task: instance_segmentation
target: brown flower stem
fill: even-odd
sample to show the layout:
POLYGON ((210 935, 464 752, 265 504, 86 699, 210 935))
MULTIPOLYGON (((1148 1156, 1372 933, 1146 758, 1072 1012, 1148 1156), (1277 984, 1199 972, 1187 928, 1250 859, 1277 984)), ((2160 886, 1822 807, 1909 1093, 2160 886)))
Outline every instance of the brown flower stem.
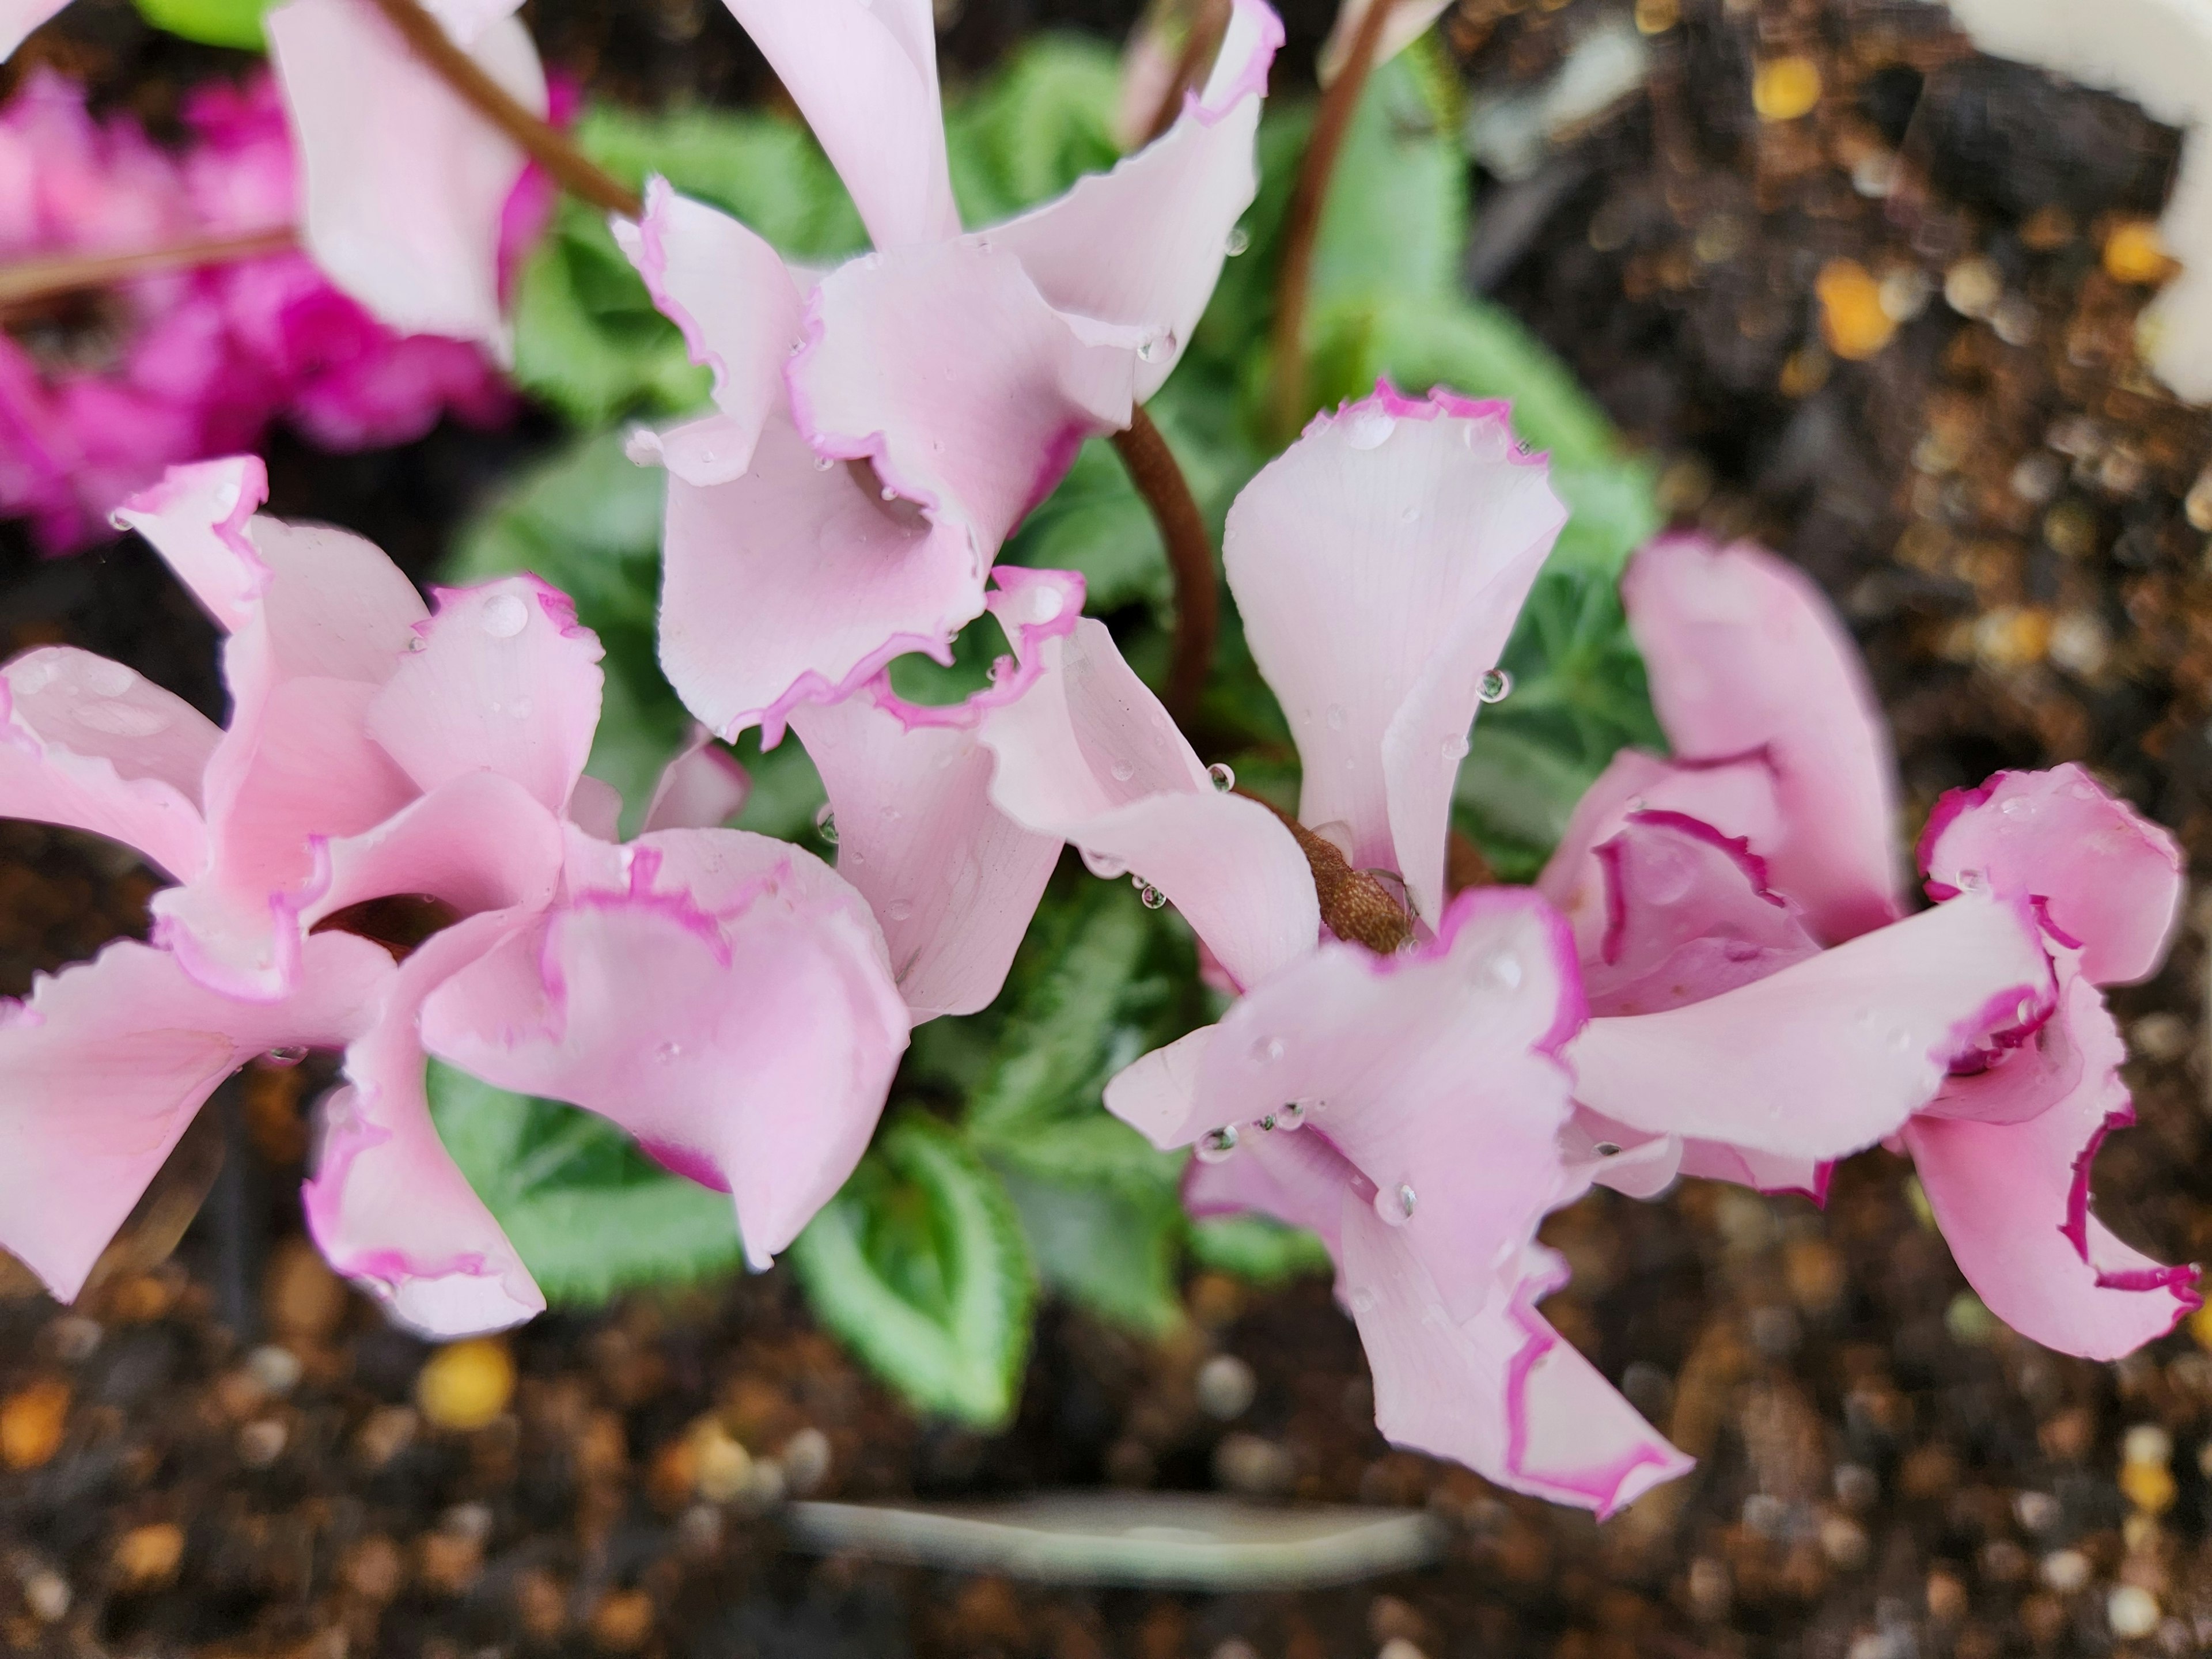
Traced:
POLYGON ((563 133, 518 102, 448 36, 436 20, 416 0, 373 0, 417 56, 483 117, 509 137, 567 191, 599 209, 634 220, 642 216, 641 197, 579 151, 563 133))
POLYGON ((289 251, 296 246, 295 232, 288 225, 228 238, 207 239, 125 252, 75 255, 28 260, 0 267, 0 312, 17 310, 78 290, 102 287, 152 274, 253 258, 289 251))
POLYGON ((1172 76, 1147 127, 1143 142, 1148 143, 1163 135, 1181 114, 1186 91, 1200 82, 1205 70, 1225 35, 1231 9, 1231 0, 1198 0, 1189 9, 1188 27, 1172 76))
POLYGON ((1240 789, 1236 792, 1267 807, 1290 830, 1307 860, 1315 884, 1322 919, 1338 938, 1362 945, 1378 954, 1389 955, 1413 938, 1411 919, 1385 886, 1372 875, 1352 869, 1343 854, 1331 842, 1302 825, 1293 815, 1256 794, 1240 789))
POLYGON ((1296 434, 1306 414, 1307 380, 1304 332, 1310 293, 1312 262, 1328 193, 1349 126, 1373 67, 1392 0, 1372 0, 1361 21, 1341 70, 1322 94, 1285 214, 1273 325, 1273 416, 1278 436, 1285 440, 1296 434))
POLYGON ((1218 600, 1213 550, 1203 520, 1182 471, 1162 434, 1141 406, 1135 406, 1130 426, 1114 435, 1114 443, 1135 487, 1151 511, 1165 547, 1175 584, 1176 611, 1169 673, 1164 700, 1173 719, 1187 727, 1194 722, 1210 667, 1218 628, 1218 600))

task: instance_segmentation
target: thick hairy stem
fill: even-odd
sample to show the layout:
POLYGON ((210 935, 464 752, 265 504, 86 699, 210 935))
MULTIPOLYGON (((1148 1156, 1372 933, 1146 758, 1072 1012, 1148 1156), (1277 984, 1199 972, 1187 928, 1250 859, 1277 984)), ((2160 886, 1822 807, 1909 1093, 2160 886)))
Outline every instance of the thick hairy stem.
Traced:
POLYGON ((1278 435, 1285 440, 1296 434, 1306 413, 1307 378, 1304 337, 1315 250, 1329 186, 1352 118, 1374 64, 1393 0, 1370 0, 1340 73, 1322 95, 1287 210, 1283 233, 1273 329, 1272 411, 1278 435))
POLYGON ((1148 506, 1164 543, 1175 586, 1176 610, 1170 669, 1164 700, 1174 720, 1186 727, 1193 723, 1210 668, 1218 627, 1218 599, 1212 546, 1188 483, 1167 442, 1140 405, 1133 410, 1131 426, 1115 435, 1114 443, 1137 489, 1148 506))
POLYGON ((1241 790, 1237 792, 1268 807, 1290 830, 1306 857, 1314 880, 1322 921, 1338 938, 1359 944, 1380 954, 1389 955, 1413 939, 1412 919, 1382 882, 1366 872, 1353 870, 1336 846, 1302 825, 1293 815, 1260 797, 1241 790))
POLYGON ((401 33, 411 49, 482 116, 508 136, 567 191, 597 207, 633 220, 642 216, 640 197, 579 151, 561 131, 518 102, 448 36, 436 20, 415 0, 373 0, 378 8, 401 33))
POLYGON ((295 234, 290 227, 278 227, 234 237, 206 239, 128 252, 78 255, 33 259, 0 267, 0 312, 19 311, 75 291, 103 287, 155 273, 248 259, 287 252, 296 246, 295 234))
POLYGON ((1176 64, 1174 73, 1147 127, 1143 141, 1147 144, 1164 133, 1181 114, 1186 93, 1202 81, 1206 68, 1225 35, 1231 15, 1231 0, 1197 0, 1190 9, 1188 31, 1176 64))

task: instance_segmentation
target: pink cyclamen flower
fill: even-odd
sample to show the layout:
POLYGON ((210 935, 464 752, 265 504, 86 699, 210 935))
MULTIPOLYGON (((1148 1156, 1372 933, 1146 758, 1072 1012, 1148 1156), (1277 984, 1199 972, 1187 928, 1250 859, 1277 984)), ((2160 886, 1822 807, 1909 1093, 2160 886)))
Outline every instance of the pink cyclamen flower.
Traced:
POLYGON ((1900 920, 1893 768, 1879 715, 1850 642, 1808 579, 1759 549, 1670 537, 1639 554, 1622 588, 1675 761, 1626 751, 1588 794, 1540 885, 1572 916, 1595 1018, 1573 1045, 1581 1143, 1601 1178, 1634 1192, 1655 1189, 1680 1168, 1765 1187, 1822 1189, 1828 1160, 1882 1139, 1909 1152, 1960 1269, 1999 1317, 2046 1346, 2112 1358, 2167 1330, 2195 1301, 2192 1268, 2162 1267, 2119 1243, 2087 1212, 2089 1165, 2103 1134, 2133 1118, 2118 1070, 2124 1048, 2096 987, 2146 978, 2160 963, 2178 915, 2183 878, 2176 845, 2076 767, 1998 776, 1939 803, 1919 849, 1934 908, 1900 920), (1875 1042, 1838 1042, 1833 1009, 1850 1010, 1875 1042))
POLYGON ((1074 841, 1097 868, 1127 868, 1173 901, 1243 994, 1224 1018, 1139 1060, 1109 1083, 1105 1103, 1161 1147, 1200 1147, 1185 1193, 1194 1210, 1258 1209, 1321 1234, 1375 1371, 1378 1425, 1395 1442, 1453 1457, 1512 1487, 1607 1512, 1689 1466, 1535 1311, 1565 1277, 1559 1260, 1535 1243, 1541 1218, 1588 1187, 1560 1146, 1571 1109, 1571 1076, 1559 1054, 1584 1018, 1571 935, 1540 896, 1502 889, 1444 896, 1446 812, 1467 734, 1518 610, 1565 516, 1540 461, 1517 451, 1504 406, 1438 394, 1410 400, 1389 389, 1323 416, 1249 485, 1231 510, 1224 556, 1255 657, 1283 704, 1305 763, 1300 817, 1358 866, 1399 876, 1413 902, 1421 943, 1394 961, 1323 936, 1311 872, 1291 834, 1260 803, 1223 793, 1097 623, 1046 646, 1045 672, 981 730, 998 762, 992 797, 1018 823, 1074 841))
POLYGON ((439 594, 432 614, 384 556, 357 538, 256 517, 258 461, 183 468, 128 513, 231 635, 225 663, 237 706, 227 732, 118 664, 66 648, 34 650, 0 669, 9 717, 0 753, 0 811, 102 833, 190 879, 156 896, 157 945, 122 945, 45 984, 0 1031, 0 1067, 20 1180, 0 1189, 0 1239, 68 1296, 207 1093, 242 1060, 265 1048, 344 1047, 346 1085, 327 1103, 321 1158, 306 1197, 309 1226, 331 1261, 417 1328, 444 1335, 514 1323, 544 1305, 525 1266, 439 1144, 422 1087, 426 1052, 500 1085, 574 1103, 610 1118, 679 1172, 732 1192, 748 1255, 765 1263, 836 1190, 866 1146, 908 1030, 881 932, 861 895, 805 852, 772 839, 714 827, 738 793, 728 761, 694 744, 676 759, 637 842, 612 842, 620 802, 581 769, 599 714, 600 647, 562 594, 526 576, 439 594), (400 961, 337 927, 368 927, 362 905, 388 898, 428 903, 441 925, 400 961))
POLYGON ((1060 199, 983 232, 963 235, 951 192, 928 0, 729 0, 803 112, 854 197, 876 249, 826 274, 794 269, 743 224, 651 181, 642 222, 615 227, 660 308, 682 327, 694 360, 714 369, 714 415, 644 442, 669 468, 661 652, 669 678, 696 715, 725 738, 757 723, 773 744, 795 707, 848 697, 897 654, 922 650, 948 661, 951 636, 985 609, 985 580, 1004 537, 1062 475, 1084 437, 1118 430, 1170 374, 1212 293, 1236 222, 1255 192, 1252 136, 1280 25, 1261 0, 1238 0, 1212 76, 1169 133, 1108 173, 1085 179, 1060 199))

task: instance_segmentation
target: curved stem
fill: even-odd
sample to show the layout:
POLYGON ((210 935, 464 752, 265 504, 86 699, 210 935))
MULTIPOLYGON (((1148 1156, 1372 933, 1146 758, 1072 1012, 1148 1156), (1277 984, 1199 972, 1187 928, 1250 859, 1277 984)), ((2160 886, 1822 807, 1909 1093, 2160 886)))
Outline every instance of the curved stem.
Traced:
POLYGON ((1201 80, 1204 68, 1218 50, 1230 20, 1230 0, 1199 0, 1192 9, 1187 33, 1170 79, 1147 127, 1143 142, 1147 144, 1162 136, 1176 121, 1182 111, 1186 93, 1201 80))
POLYGON ((441 25, 416 0, 373 0, 380 11, 392 22, 417 56, 480 114, 505 133, 568 191, 603 210, 635 220, 643 215, 641 197, 587 158, 560 131, 517 101, 447 34, 441 25))
POLYGON ((1322 921, 1339 939, 1358 943, 1379 954, 1389 955, 1413 939, 1412 920, 1384 885, 1372 875, 1352 869, 1340 848, 1301 824, 1295 816, 1259 796, 1241 789, 1235 792, 1265 805, 1290 830, 1307 860, 1314 881, 1322 921))
POLYGON ((100 287, 161 272, 249 259, 290 251, 297 245, 294 229, 284 226, 227 238, 212 238, 125 252, 73 255, 33 259, 0 267, 0 311, 19 309, 77 290, 100 287))
POLYGON ((1278 436, 1286 440, 1298 430, 1306 414, 1307 380, 1304 337, 1316 245, 1331 180, 1353 115, 1379 50, 1381 37, 1393 0, 1370 0, 1340 73, 1323 93, 1286 211, 1273 325, 1273 416, 1278 436))
POLYGON ((1176 610, 1170 669, 1164 700, 1172 717, 1182 726, 1192 724, 1210 668, 1218 627, 1218 599, 1213 550, 1202 518, 1178 462, 1158 429, 1141 406, 1135 406, 1131 424, 1112 439, 1133 484, 1151 511, 1164 544, 1175 584, 1176 610))

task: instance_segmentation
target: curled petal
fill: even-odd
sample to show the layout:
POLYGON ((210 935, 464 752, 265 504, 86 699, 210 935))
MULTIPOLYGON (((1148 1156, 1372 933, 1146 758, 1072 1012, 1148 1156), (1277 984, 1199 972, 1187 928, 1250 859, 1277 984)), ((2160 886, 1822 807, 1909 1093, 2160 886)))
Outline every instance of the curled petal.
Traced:
POLYGON ((768 60, 840 174, 878 248, 888 249, 958 234, 960 226, 950 183, 935 58, 935 21, 929 0, 726 0, 731 10, 768 60))
MULTIPOLYGON (((472 109, 415 54, 369 0, 289 0, 265 15, 264 27, 304 169, 302 239, 326 276, 388 326, 403 334, 437 334, 481 341, 504 354, 508 338, 500 302, 499 246, 502 210, 526 163, 520 147, 472 109)), ((546 83, 531 39, 519 21, 506 16, 483 24, 465 48, 489 76, 534 114, 546 111, 546 83)))
POLYGON ((1253 1137, 1231 1157, 1213 1163, 1194 1158, 1187 1168, 1181 1194, 1187 1212, 1194 1218, 1254 1211, 1319 1235, 1334 1259, 1340 1260, 1345 1194, 1358 1177, 1322 1134, 1276 1133, 1253 1137))
POLYGON ((1936 1095, 1954 1061, 1967 1060, 1989 1037, 2031 1029, 2048 1014, 2055 992, 2049 963, 2027 906, 1968 896, 1887 927, 1718 996, 1660 1013, 1593 1019, 1568 1049, 1579 1103, 1621 1122, 1651 1133, 1673 1133, 1817 1161, 1838 1158, 1892 1135, 1936 1095))
POLYGON ((325 878, 299 919, 308 928, 352 906, 384 896, 429 897, 466 916, 495 909, 532 913, 550 904, 560 884, 567 848, 562 823, 515 781, 481 770, 456 775, 360 835, 333 841, 325 849, 325 878))
MULTIPOLYGON (((2119 1241, 2088 1212, 2089 1176, 2095 1152, 2106 1133, 2135 1119, 2119 1072, 2126 1048, 2094 983, 2079 973, 2069 975, 2054 1025, 2063 1025, 2079 1060, 2061 1099, 2021 1118, 2000 1101, 1978 1103, 1973 1116, 1919 1116, 1905 1127, 1905 1139, 1932 1210, 1961 1270, 1990 1310, 2019 1332, 2047 1347, 2094 1359, 2114 1359, 2165 1334, 2201 1300, 2191 1288, 2195 1267, 2162 1266, 2119 1241)), ((2021 1090, 2039 1104, 2049 1091, 2037 1054, 2022 1048, 1978 1075, 1953 1079, 1947 1094, 2002 1097, 2021 1090)))
POLYGON ((1319 910, 1309 866, 1292 836, 1271 811, 1256 801, 1219 793, 1158 702, 1127 667, 1103 624, 1085 619, 1066 637, 1045 639, 1036 651, 1041 673, 1022 696, 988 714, 978 735, 998 759, 990 798, 1007 817, 1030 831, 1073 842, 1097 862, 1134 870, 1174 903, 1235 979, 1249 986, 1310 948, 1320 932, 1319 910))
POLYGON ((118 527, 136 530, 145 538, 221 628, 233 633, 244 626, 270 583, 271 574, 246 532, 247 521, 267 498, 266 465, 258 456, 241 456, 169 467, 160 483, 132 497, 112 515, 118 527))
POLYGON ((1601 1017, 1650 1013, 1699 1001, 1762 978, 1819 952, 1796 906, 1765 887, 1765 867, 1746 845, 1685 814, 1646 810, 1631 814, 1620 831, 1593 854, 1605 880, 1602 908, 1577 916, 1577 944, 1591 1010, 1601 1017))
POLYGON ((659 629, 662 667, 691 712, 725 739, 758 724, 766 744, 780 739, 791 708, 805 702, 836 702, 855 692, 895 657, 917 649, 949 661, 951 637, 983 611, 983 567, 969 532, 957 524, 935 521, 907 501, 885 501, 868 469, 822 462, 781 413, 766 422, 745 474, 729 483, 703 488, 670 471, 664 534, 664 578, 659 629))
POLYGON ((662 444, 665 459, 696 485, 726 483, 743 474, 764 422, 784 399, 783 368, 803 338, 801 295, 780 256, 759 236, 727 214, 678 195, 657 175, 647 183, 642 220, 613 222, 616 238, 645 282, 656 307, 680 327, 692 362, 710 368, 720 422, 696 423, 715 434, 711 443, 662 444))
POLYGON ((499 1329, 524 1322, 544 1309, 544 1297, 502 1230, 444 1149, 430 1115, 424 1083, 426 1058, 416 1027, 425 996, 529 921, 526 912, 497 909, 472 916, 436 933, 399 966, 373 1025, 346 1050, 346 1084, 324 1102, 318 1170, 302 1191, 308 1231, 333 1267, 384 1303, 395 1320, 424 1336, 443 1339, 499 1329))
POLYGON ((1346 824, 1353 867, 1394 869, 1404 878, 1418 913, 1432 923, 1442 914, 1449 799, 1486 674, 1497 665, 1521 605, 1565 517, 1541 462, 1516 452, 1504 404, 1472 403, 1441 392, 1417 403, 1383 386, 1370 398, 1316 418, 1302 438, 1248 485, 1228 514, 1224 561, 1256 661, 1282 703, 1304 765, 1300 817, 1309 825, 1346 824))
POLYGON ((1893 828, 1897 811, 1894 768, 1885 726, 1854 645, 1817 587, 1800 571, 1748 543, 1722 548, 1698 537, 1664 537, 1633 559, 1621 583, 1632 629, 1646 660, 1654 708, 1679 757, 1691 761, 1738 757, 1762 750, 1774 769, 1783 823, 1774 845, 1753 844, 1768 860, 1775 888, 1804 907, 1814 928, 1828 943, 1851 938, 1899 917, 1903 908, 1893 828))
POLYGON ((1488 1267, 1492 1294, 1473 1316, 1451 1310, 1404 1229, 1391 1229, 1364 1205, 1346 1203, 1340 1275, 1374 1376, 1377 1427, 1391 1443, 1453 1459, 1510 1488, 1608 1515, 1656 1485, 1687 1472, 1692 1462, 1661 1437, 1535 1310, 1535 1302, 1566 1280, 1564 1261, 1549 1251, 1531 1248, 1488 1267))
POLYGON ((532 575, 512 576, 468 589, 439 591, 437 614, 416 629, 423 648, 407 654, 368 711, 367 730, 421 788, 427 790, 470 770, 487 769, 516 780, 550 811, 566 805, 588 756, 600 713, 603 650, 596 635, 577 623, 572 601, 532 575))
MULTIPOLYGON (((882 940, 858 901, 835 894, 828 870, 793 873, 808 855, 786 846, 768 874, 732 892, 720 882, 684 886, 678 863, 663 863, 647 845, 634 854, 625 890, 586 889, 441 990, 425 1010, 423 1034, 433 1052, 502 1087, 575 1103, 619 1123, 672 1170, 732 1194, 750 1261, 764 1267, 842 1186, 868 1143, 907 1037, 908 1014, 884 965, 882 940)), ((678 833, 732 843, 766 840, 725 830, 678 833)), ((737 847, 738 862, 759 860, 763 849, 737 847)))
POLYGON ((1680 1173, 1694 1177, 1729 1181, 1766 1194, 1797 1195, 1825 1206, 1833 1162, 1773 1153, 1691 1138, 1684 1142, 1680 1173))
POLYGON ((277 1046, 341 1047, 367 1024, 393 973, 388 956, 367 941, 334 935, 309 942, 297 992, 282 1003, 242 1004, 209 990, 185 975, 172 955, 131 941, 112 944, 92 962, 37 981, 27 1002, 9 1005, 0 1024, 0 1129, 9 1150, 0 1164, 0 1243, 29 1266, 61 1300, 73 1299, 98 1258, 215 1086, 253 1054, 277 1046))
POLYGON ((1711 826, 1723 836, 1747 841, 1752 850, 1774 845, 1780 823, 1772 768, 1762 752, 1732 761, 1685 765, 1665 761, 1640 750, 1624 747, 1578 800, 1565 833, 1534 885, 1573 921, 1578 939, 1595 939, 1605 926, 1607 884, 1605 871, 1595 857, 1595 848, 1619 834, 1632 813, 1645 810, 1677 812, 1711 826))
POLYGON ((1451 0, 1343 0, 1316 67, 1324 87, 1340 74, 1371 4, 1389 4, 1390 9, 1377 45, 1374 62, 1378 64, 1395 56, 1423 34, 1448 7, 1451 0))
POLYGON ((696 723, 684 745, 663 769, 648 802, 642 827, 647 832, 663 830, 719 827, 743 809, 750 790, 750 777, 734 755, 715 744, 709 732, 696 723))
POLYGON ((2081 766, 2068 763, 2044 772, 1999 772, 1977 789, 1952 791, 1938 802, 1922 839, 1920 857, 1932 896, 1942 899, 1965 889, 2029 895, 2060 943, 2081 949, 2081 971, 2095 985, 2128 984, 2150 976, 2163 961, 2179 921, 2185 883, 2182 855, 2171 835, 2103 790, 2081 766))
POLYGON ((1187 1146, 1194 1133, 1189 1126, 1206 1123, 1208 1114, 1200 1109, 1200 1079, 1207 1050, 1218 1036, 1218 1027, 1208 1024, 1143 1055, 1120 1071, 1103 1085, 1103 1102, 1109 1110, 1163 1149, 1187 1146))
POLYGON ((1236 0, 1210 79, 1166 134, 1107 173, 1085 176, 1060 198, 989 230, 988 242, 1014 252, 1048 304, 1059 312, 1140 330, 1150 343, 1136 370, 1135 397, 1146 400, 1164 383, 1187 345, 1218 278, 1231 234, 1257 191, 1253 143, 1270 64, 1284 39, 1281 23, 1263 0, 1236 0))
POLYGON ((179 880, 198 874, 206 856, 206 836, 199 804, 202 775, 221 733, 192 707, 118 663, 70 647, 51 647, 27 651, 0 670, 0 814, 82 829, 131 846, 179 880))
POLYGON ((821 455, 871 462, 884 488, 922 507, 934 520, 964 526, 977 542, 977 583, 1004 537, 1061 478, 1084 439, 1129 424, 1141 331, 1062 314, 1048 303, 1015 253, 978 237, 856 258, 823 279, 809 306, 805 346, 787 374, 794 420, 821 455))

